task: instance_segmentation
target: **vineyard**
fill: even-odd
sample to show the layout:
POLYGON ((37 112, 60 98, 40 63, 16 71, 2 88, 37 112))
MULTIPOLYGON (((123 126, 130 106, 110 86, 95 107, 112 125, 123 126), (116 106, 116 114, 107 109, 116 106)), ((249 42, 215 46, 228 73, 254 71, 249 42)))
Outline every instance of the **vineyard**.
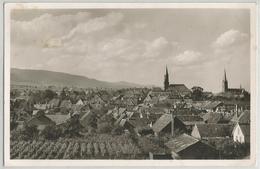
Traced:
POLYGON ((43 141, 38 140, 28 141, 11 141, 10 154, 11 159, 127 159, 142 158, 140 149, 132 142, 132 140, 126 137, 114 137, 100 136, 98 137, 92 137, 85 139, 60 139, 56 141, 42 140, 43 141))

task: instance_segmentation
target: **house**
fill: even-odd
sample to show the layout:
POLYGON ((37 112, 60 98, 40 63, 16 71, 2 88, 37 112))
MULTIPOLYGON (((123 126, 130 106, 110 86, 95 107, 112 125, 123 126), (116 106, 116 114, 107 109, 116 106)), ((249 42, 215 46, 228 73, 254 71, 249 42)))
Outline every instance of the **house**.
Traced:
POLYGON ((186 127, 185 124, 176 118, 171 114, 164 114, 153 124, 152 128, 155 134, 155 135, 164 134, 168 134, 172 132, 172 128, 173 128, 174 132, 184 132, 186 131, 186 127), (174 118, 174 125, 172 126, 172 122, 174 118))
POLYGON ((209 112, 213 112, 218 111, 219 108, 224 105, 223 102, 219 101, 211 101, 213 102, 209 102, 205 105, 204 109, 209 112))
MULTIPOLYGON (((176 115, 175 118, 175 123, 181 124, 182 122, 182 126, 185 126, 185 131, 188 133, 190 133, 192 130, 195 124, 204 124, 204 122, 202 118, 200 116, 196 115, 176 115)), ((181 129, 184 130, 184 128, 181 129)))
POLYGON ((72 106, 72 104, 70 100, 63 100, 60 105, 61 108, 70 109, 72 106))
POLYGON ((58 98, 52 98, 54 99, 50 100, 48 104, 49 104, 50 108, 55 108, 59 107, 60 101, 58 98))
POLYGON ((225 120, 222 114, 221 113, 209 112, 205 114, 202 116, 202 117, 206 124, 207 123, 224 123, 227 122, 225 123, 229 122, 225 120))
POLYGON ((166 159, 172 160, 171 151, 165 146, 159 145, 159 144, 154 142, 153 138, 149 137, 138 137, 138 145, 139 143, 141 150, 142 148, 142 152, 146 158, 147 157, 149 156, 149 159, 153 160, 154 159, 161 159, 159 160, 166 159))
POLYGON ((218 153, 216 149, 207 144, 203 143, 198 139, 184 133, 184 134, 172 139, 166 143, 164 144, 171 150, 173 159, 217 159, 218 157, 218 153))
POLYGON ((83 103, 82 99, 79 99, 76 103, 76 105, 80 105, 80 106, 84 105, 84 101, 83 103))
POLYGON ((41 131, 44 129, 45 129, 45 127, 53 125, 55 125, 55 122, 54 122, 49 118, 42 114, 40 115, 38 115, 34 116, 26 122, 28 126, 37 126, 37 129, 41 131))
POLYGON ((234 125, 230 124, 215 124, 211 123, 213 124, 195 124, 191 133, 191 137, 192 136, 198 139, 203 140, 207 140, 221 138, 232 138, 232 132, 234 128, 234 125))
POLYGON ((231 123, 233 123, 245 124, 249 125, 250 123, 250 111, 247 110, 243 112, 239 115, 238 116, 238 112, 235 112, 234 117, 231 119, 231 123))
POLYGON ((85 113, 83 113, 85 114, 81 116, 79 122, 80 120, 80 124, 84 127, 85 127, 85 128, 89 126, 89 119, 92 117, 90 117, 93 112, 89 111, 85 113))
POLYGON ((50 107, 49 104, 35 104, 34 107, 35 108, 39 110, 45 110, 49 108, 50 107))
POLYGON ((237 123, 234 128, 232 132, 233 137, 233 141, 235 142, 244 143, 250 143, 250 125, 242 124, 241 125, 238 123, 237 123))
POLYGON ((191 95, 191 91, 183 84, 170 84, 168 90, 171 89, 175 89, 175 92, 176 90, 178 94, 183 97, 186 96, 190 96, 191 95))
POLYGON ((194 109, 201 110, 205 110, 205 106, 208 104, 209 104, 210 101, 194 101, 193 103, 192 101, 192 106, 194 109))

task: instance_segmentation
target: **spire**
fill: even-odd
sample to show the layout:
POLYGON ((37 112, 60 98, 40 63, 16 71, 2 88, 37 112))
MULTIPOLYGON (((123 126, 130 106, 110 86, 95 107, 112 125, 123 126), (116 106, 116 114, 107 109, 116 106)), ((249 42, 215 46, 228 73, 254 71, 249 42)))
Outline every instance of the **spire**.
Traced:
POLYGON ((168 69, 166 64, 166 74, 168 77, 168 69))
POLYGON ((222 83, 222 92, 227 92, 228 90, 228 83, 226 75, 226 71, 224 68, 224 77, 222 83))
POLYGON ((164 90, 168 90, 167 89, 169 86, 169 78, 167 64, 166 67, 166 73, 164 77, 164 90))
POLYGON ((226 72, 225 68, 224 71, 224 81, 227 81, 226 72))

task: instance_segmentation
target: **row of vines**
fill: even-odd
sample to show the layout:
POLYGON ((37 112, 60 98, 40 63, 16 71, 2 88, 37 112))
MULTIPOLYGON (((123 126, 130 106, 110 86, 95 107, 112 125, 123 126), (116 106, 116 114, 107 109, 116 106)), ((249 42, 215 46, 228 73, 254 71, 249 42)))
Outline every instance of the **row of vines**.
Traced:
POLYGON ((42 141, 38 140, 28 141, 12 141, 10 146, 10 155, 11 159, 132 159, 140 156, 141 152, 139 148, 130 140, 125 139, 121 138, 107 138, 104 140, 99 139, 94 141, 93 137, 89 139, 80 140, 74 139, 69 139, 54 141, 50 141, 46 140, 42 141))

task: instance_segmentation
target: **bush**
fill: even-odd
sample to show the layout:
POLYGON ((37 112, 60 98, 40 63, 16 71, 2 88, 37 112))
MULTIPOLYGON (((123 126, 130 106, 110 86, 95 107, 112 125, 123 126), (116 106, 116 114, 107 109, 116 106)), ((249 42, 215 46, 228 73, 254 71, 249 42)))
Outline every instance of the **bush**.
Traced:
POLYGON ((17 128, 18 124, 17 122, 13 121, 11 121, 10 124, 10 130, 13 130, 17 128))
POLYGON ((121 126, 118 125, 114 127, 111 132, 112 135, 120 135, 124 133, 124 128, 121 126))
POLYGON ((53 125, 54 126, 48 126, 43 130, 42 131, 40 134, 40 136, 44 138, 45 139, 51 140, 55 140, 62 136, 62 129, 53 125))
POLYGON ((11 140, 20 140, 18 141, 23 140, 27 141, 31 140, 39 138, 38 137, 38 133, 39 133, 36 126, 30 126, 26 125, 22 128, 24 129, 15 130, 11 131, 11 140))
POLYGON ((109 122, 101 122, 103 123, 98 123, 97 130, 98 133, 110 133, 111 132, 113 127, 112 126, 109 122))

